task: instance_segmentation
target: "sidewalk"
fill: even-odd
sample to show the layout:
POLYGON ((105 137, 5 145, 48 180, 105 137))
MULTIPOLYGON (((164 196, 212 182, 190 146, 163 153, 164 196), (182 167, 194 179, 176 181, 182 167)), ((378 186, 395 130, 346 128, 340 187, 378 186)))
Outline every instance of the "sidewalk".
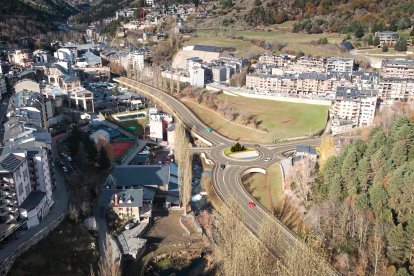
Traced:
POLYGON ((56 184, 56 189, 53 194, 54 205, 51 208, 48 215, 46 217, 40 224, 28 230, 22 232, 18 239, 10 241, 4 244, 0 248, 0 263, 3 263, 6 258, 12 254, 15 249, 29 240, 35 235, 44 229, 49 226, 49 224, 58 218, 61 214, 67 210, 69 201, 69 193, 63 177, 60 172, 54 167, 53 169, 55 174, 56 184))

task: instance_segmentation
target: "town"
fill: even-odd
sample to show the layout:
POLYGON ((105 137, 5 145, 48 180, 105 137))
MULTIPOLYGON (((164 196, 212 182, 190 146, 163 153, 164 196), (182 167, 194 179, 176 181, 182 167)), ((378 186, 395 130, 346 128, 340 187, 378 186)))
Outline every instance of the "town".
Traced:
MULTIPOLYGON (((23 38, 23 46, 0 45, 0 135, 1 139, 0 172, 0 272, 19 271, 15 264, 25 254, 49 238, 67 220, 88 230, 88 259, 97 264, 109 258, 122 273, 154 273, 162 270, 157 264, 157 254, 185 251, 203 267, 214 266, 204 258, 206 243, 215 243, 207 213, 233 201, 241 203, 240 216, 245 215, 249 231, 257 236, 263 235, 259 221, 271 213, 284 224, 270 227, 284 229, 283 246, 302 249, 298 236, 309 229, 322 232, 317 225, 324 217, 323 206, 307 204, 313 191, 311 184, 317 177, 335 184, 337 174, 317 176, 316 170, 335 169, 335 164, 342 164, 338 157, 351 151, 357 161, 370 149, 370 139, 384 141, 391 144, 364 164, 372 170, 379 167, 384 178, 391 178, 390 170, 381 160, 391 151, 394 164, 412 161, 412 137, 407 134, 413 128, 412 119, 396 119, 413 110, 414 94, 414 67, 412 39, 403 40, 396 31, 376 31, 371 38, 372 49, 405 48, 406 57, 389 55, 366 64, 359 58, 361 50, 345 39, 337 45, 347 56, 308 55, 281 50, 263 50, 253 55, 214 43, 182 43, 197 38, 188 21, 209 18, 209 13, 193 4, 162 6, 147 0, 144 8, 120 8, 104 19, 91 22, 79 38, 48 42, 47 47, 31 48, 33 38, 23 38), (250 104, 264 110, 274 103, 317 116, 317 123, 277 136, 260 116, 246 107, 250 104), (283 203, 262 199, 277 192, 269 188, 257 189, 258 182, 267 183, 271 177, 277 180, 283 203), (400 149, 390 145, 399 141, 395 137, 401 137, 400 149), (247 136, 252 133, 262 138, 256 141, 247 136), (390 128, 379 139, 380 128, 390 128), (361 137, 369 137, 363 146, 359 144, 361 137), (404 155, 399 162, 396 157, 399 149, 404 155), (386 120, 393 116, 396 126, 386 120), (220 126, 215 118, 227 125, 220 126), (319 211, 321 219, 314 219, 319 211)), ((320 262, 321 275, 336 275, 336 270, 345 270, 338 253, 334 260, 320 262)), ((282 117, 278 126, 292 122, 291 115, 270 107, 271 117, 282 117)), ((376 206, 348 191, 353 205, 364 204, 378 211, 376 206)), ((350 188, 318 189, 321 198, 350 188)), ((75 273, 85 274, 99 266, 91 264, 75 273)), ((223 211, 221 223, 233 216, 223 211)), ((372 192, 366 187, 357 187, 366 195, 372 192)), ((69 21, 62 29, 77 27, 69 21)), ((363 177, 359 175, 353 179, 362 185, 363 177)), ((269 249, 272 255, 280 254, 280 249, 269 249)), ((389 209, 388 220, 398 215, 389 209)), ((344 176, 341 183, 353 184, 344 176)), ((412 225, 405 220, 398 225, 412 225)))

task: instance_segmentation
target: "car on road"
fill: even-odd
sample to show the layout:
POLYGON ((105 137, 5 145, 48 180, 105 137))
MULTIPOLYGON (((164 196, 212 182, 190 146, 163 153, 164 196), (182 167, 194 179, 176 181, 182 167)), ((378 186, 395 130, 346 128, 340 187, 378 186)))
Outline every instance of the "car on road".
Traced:
POLYGON ((206 131, 209 133, 212 133, 212 129, 208 127, 207 129, 206 127, 206 131))
POLYGON ((264 161, 267 162, 271 161, 271 158, 265 158, 264 161))
POLYGON ((133 228, 135 224, 133 223, 128 223, 125 227, 126 230, 132 229, 133 228))
POLYGON ((254 207, 257 205, 253 202, 252 201, 248 202, 249 207, 254 207))
POLYGON ((220 168, 223 169, 225 169, 226 165, 225 167, 225 164, 220 164, 220 168))

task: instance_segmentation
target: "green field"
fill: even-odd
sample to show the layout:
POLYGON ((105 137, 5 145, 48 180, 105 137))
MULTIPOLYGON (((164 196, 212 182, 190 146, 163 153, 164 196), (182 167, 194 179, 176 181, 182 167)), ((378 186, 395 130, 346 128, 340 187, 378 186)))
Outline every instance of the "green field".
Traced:
POLYGON ((268 100, 255 99, 244 97, 240 97, 221 95, 220 97, 227 98, 227 104, 238 112, 245 112, 257 116, 257 120, 262 123, 260 125, 268 131, 265 132, 251 128, 244 127, 236 122, 231 122, 224 119, 214 112, 202 107, 195 103, 188 100, 184 102, 203 122, 216 131, 229 138, 236 140, 263 143, 271 143, 275 140, 304 136, 316 133, 324 129, 327 119, 329 107, 316 105, 291 103, 268 100))
POLYGON ((288 44, 287 45, 284 50, 301 51, 308 55, 331 56, 345 56, 349 53, 344 53, 338 50, 333 44, 337 44, 343 40, 344 36, 336 33, 322 34, 314 34, 292 33, 285 30, 279 30, 268 32, 256 30, 244 31, 228 31, 198 30, 193 38, 185 42, 185 45, 204 44, 213 45, 223 47, 232 47, 236 49, 236 55, 240 56, 252 50, 256 50, 263 52, 266 50, 254 44, 249 40, 254 39, 277 41, 288 44), (326 45, 314 45, 310 42, 319 40, 321 38, 327 38, 331 44, 326 45), (236 39, 230 38, 230 36, 238 38, 236 39))
POLYGON ((266 175, 259 173, 253 173, 247 176, 243 181, 246 188, 253 196, 257 200, 270 211, 276 210, 280 210, 282 208, 284 196, 283 191, 282 173, 279 164, 273 164, 267 171, 266 175))

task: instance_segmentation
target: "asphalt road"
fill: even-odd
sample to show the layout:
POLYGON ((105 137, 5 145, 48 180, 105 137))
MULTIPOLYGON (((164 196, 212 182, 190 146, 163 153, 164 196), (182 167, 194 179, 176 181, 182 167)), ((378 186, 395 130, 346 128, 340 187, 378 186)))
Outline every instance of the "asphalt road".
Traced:
MULTIPOLYGON (((251 168, 261 168, 265 169, 284 158, 282 154, 295 148, 296 145, 318 145, 321 139, 312 139, 286 143, 261 145, 254 148, 259 152, 259 156, 253 160, 236 160, 228 158, 224 154, 224 150, 232 146, 237 142, 227 138, 214 131, 210 133, 206 131, 207 126, 197 118, 191 110, 185 106, 182 102, 170 95, 154 87, 126 78, 122 77, 114 80, 117 82, 139 93, 151 98, 155 98, 167 105, 173 114, 177 117, 190 129, 211 143, 211 147, 201 149, 215 164, 213 171, 213 185, 215 190, 221 199, 225 202, 235 201, 239 203, 244 221, 246 225, 253 233, 257 235, 263 220, 273 216, 256 200, 247 192, 241 180, 243 172, 251 168), (248 202, 252 201, 256 203, 256 207, 249 207, 248 202), (225 164, 225 169, 220 168, 220 164, 225 164), (264 159, 270 159, 267 163, 264 159)), ((275 218, 276 223, 279 225, 280 230, 284 237, 284 243, 276 249, 275 253, 282 257, 293 245, 304 246, 302 242, 285 226, 280 221, 275 218)), ((326 275, 339 275, 326 261, 325 267, 327 272, 326 275)), ((238 141, 247 147, 253 147, 254 145, 248 142, 238 141)))

